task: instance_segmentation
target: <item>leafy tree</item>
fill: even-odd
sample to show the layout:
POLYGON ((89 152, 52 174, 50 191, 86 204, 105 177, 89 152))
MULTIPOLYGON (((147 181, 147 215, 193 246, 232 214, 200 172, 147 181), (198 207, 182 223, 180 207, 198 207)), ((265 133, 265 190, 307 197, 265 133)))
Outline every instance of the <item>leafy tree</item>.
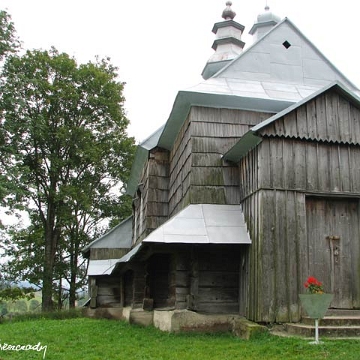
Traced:
POLYGON ((0 60, 2 60, 8 55, 16 52, 20 47, 20 42, 17 36, 14 24, 11 20, 11 16, 5 10, 0 10, 0 60))
MULTIPOLYGON (((0 143, 1 169, 12 185, 12 192, 6 196, 7 205, 14 209, 26 210, 35 221, 31 230, 39 234, 40 238, 31 237, 26 246, 31 247, 33 256, 41 267, 42 305, 43 310, 52 310, 53 281, 66 253, 70 256, 71 278, 78 268, 78 251, 84 243, 91 240, 101 227, 101 221, 121 213, 122 197, 111 192, 116 185, 125 183, 128 177, 134 149, 134 139, 129 137, 126 132, 128 121, 124 112, 123 84, 117 80, 117 68, 111 65, 109 59, 98 59, 94 62, 78 65, 75 59, 53 48, 49 51, 29 50, 23 56, 15 55, 9 56, 3 67, 3 75, 6 80, 0 87, 1 100, 0 104, 2 136, 0 143)), ((122 186, 119 193, 125 192, 122 186)))
MULTIPOLYGON (((16 34, 15 26, 11 20, 11 16, 4 10, 0 10, 0 62, 2 62, 8 55, 16 53, 20 48, 20 42, 16 34)), ((9 185, 12 185, 7 180, 6 176, 0 172, 0 205, 2 204, 7 192, 9 191, 9 185)), ((0 129, 0 145, 2 141, 2 134, 0 129)), ((0 224, 1 226, 1 219, 0 224)))

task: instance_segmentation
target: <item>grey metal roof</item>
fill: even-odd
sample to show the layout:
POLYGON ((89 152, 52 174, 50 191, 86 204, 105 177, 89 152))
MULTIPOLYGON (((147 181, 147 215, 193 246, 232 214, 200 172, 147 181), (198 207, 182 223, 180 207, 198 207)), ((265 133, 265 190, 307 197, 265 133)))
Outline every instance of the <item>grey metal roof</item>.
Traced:
POLYGON ((120 259, 108 259, 104 260, 89 260, 88 268, 87 273, 88 276, 105 275, 110 275, 114 268, 117 263, 120 259))
POLYGON ((88 252, 92 248, 119 248, 128 249, 131 247, 132 239, 132 215, 103 235, 86 246, 82 251, 84 253, 88 252))
POLYGON ((239 205, 196 204, 191 204, 177 214, 151 233, 139 244, 117 261, 117 265, 129 262, 146 244, 155 243, 180 244, 251 244, 251 240, 247 228, 243 213, 239 205))
POLYGON ((313 93, 307 97, 265 120, 252 128, 222 157, 225 159, 234 162, 238 162, 247 152, 259 144, 263 139, 255 134, 259 131, 278 119, 288 114, 304 104, 330 89, 334 89, 358 107, 360 107, 360 98, 358 95, 347 88, 339 81, 334 81, 321 89, 313 93))
POLYGON ((325 57, 318 49, 294 24, 291 20, 286 17, 267 33, 243 52, 231 62, 226 65, 217 73, 212 77, 245 80, 264 81, 290 83, 301 85, 308 85, 320 88, 330 82, 336 80, 340 81, 353 90, 357 90, 356 86, 325 57), (282 43, 286 40, 290 41, 291 47, 284 51, 282 43), (275 81, 280 78, 283 81, 275 81), (284 55, 280 55, 282 50, 284 55), (269 62, 272 66, 268 67, 269 62))
POLYGON ((200 244, 250 244, 251 242, 243 214, 240 205, 193 204, 191 204, 177 214, 147 236, 142 243, 177 243, 200 244))

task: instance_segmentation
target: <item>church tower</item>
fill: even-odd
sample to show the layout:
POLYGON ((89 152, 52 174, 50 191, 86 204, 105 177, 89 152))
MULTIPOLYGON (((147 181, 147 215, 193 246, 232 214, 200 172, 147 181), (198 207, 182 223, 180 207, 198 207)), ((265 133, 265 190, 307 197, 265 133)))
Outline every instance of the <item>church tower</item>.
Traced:
POLYGON ((212 32, 216 34, 216 38, 212 46, 215 52, 209 59, 202 73, 202 77, 206 80, 212 76, 240 54, 243 50, 245 43, 240 39, 245 28, 244 26, 238 23, 233 20, 236 15, 236 13, 231 9, 232 3, 231 1, 226 1, 226 7, 221 15, 224 21, 215 23, 212 32))

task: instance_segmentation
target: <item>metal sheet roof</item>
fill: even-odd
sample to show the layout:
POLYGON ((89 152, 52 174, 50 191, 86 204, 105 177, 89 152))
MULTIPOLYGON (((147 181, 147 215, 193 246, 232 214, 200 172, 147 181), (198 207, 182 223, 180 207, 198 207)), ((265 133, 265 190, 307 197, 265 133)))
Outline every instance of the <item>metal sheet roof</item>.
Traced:
POLYGON ((180 244, 251 244, 251 241, 240 205, 195 204, 191 204, 155 230, 140 243, 129 252, 117 261, 117 264, 126 263, 130 261, 146 244, 155 243, 180 244))
POLYGON ((90 250, 90 248, 120 248, 127 249, 131 247, 132 241, 132 215, 103 235, 86 246, 82 251, 84 253, 90 250))
POLYGON ((88 276, 105 275, 110 275, 112 271, 116 264, 120 259, 108 259, 104 260, 89 260, 88 268, 87 273, 88 276))
POLYGON ((144 239, 142 243, 178 243, 201 244, 250 244, 251 242, 240 205, 193 204, 191 204, 170 219, 144 239))

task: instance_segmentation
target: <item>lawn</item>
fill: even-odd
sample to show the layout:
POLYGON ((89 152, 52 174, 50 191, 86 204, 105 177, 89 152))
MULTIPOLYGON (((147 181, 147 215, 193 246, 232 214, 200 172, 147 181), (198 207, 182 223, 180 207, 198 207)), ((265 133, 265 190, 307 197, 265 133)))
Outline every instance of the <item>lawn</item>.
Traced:
POLYGON ((152 327, 146 328, 132 325, 119 321, 102 319, 74 318, 75 319, 56 320, 42 319, 19 322, 7 322, 0 325, 0 360, 15 359, 43 359, 46 346, 45 359, 50 360, 101 360, 124 359, 128 360, 137 359, 201 360, 266 359, 313 359, 360 359, 360 340, 326 340, 320 345, 310 345, 307 340, 296 338, 287 338, 266 334, 249 341, 237 338, 230 334, 171 334, 162 332, 152 327), (25 347, 29 344, 30 349, 17 351, 8 349, 9 345, 25 347))

